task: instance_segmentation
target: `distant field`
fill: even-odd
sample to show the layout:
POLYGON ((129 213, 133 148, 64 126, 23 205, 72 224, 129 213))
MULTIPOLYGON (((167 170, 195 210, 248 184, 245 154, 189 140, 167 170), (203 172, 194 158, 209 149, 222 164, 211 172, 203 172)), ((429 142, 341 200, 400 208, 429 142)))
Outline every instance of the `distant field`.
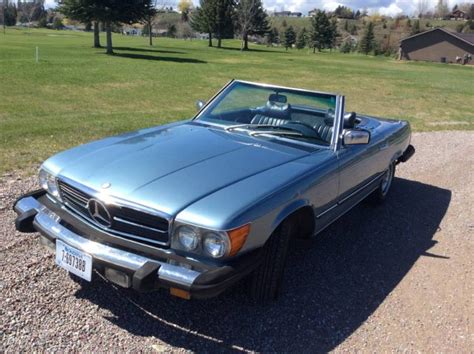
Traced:
POLYGON ((200 98, 207 99, 230 79, 234 78, 343 93, 347 96, 348 109, 369 114, 410 120, 415 130, 474 129, 474 68, 451 65, 399 62, 388 58, 332 53, 313 54, 307 50, 302 51, 252 46, 253 51, 241 54, 238 41, 224 41, 225 49, 208 48, 205 41, 188 41, 157 38, 155 47, 147 47, 145 38, 134 38, 114 35, 117 56, 106 56, 103 50, 91 48, 91 34, 65 31, 8 29, 6 35, 0 34, 0 174, 15 169, 28 169, 53 153, 90 140, 125 131, 159 124, 193 116, 195 101, 200 98), (34 54, 36 45, 40 51, 40 62, 35 65, 34 54))

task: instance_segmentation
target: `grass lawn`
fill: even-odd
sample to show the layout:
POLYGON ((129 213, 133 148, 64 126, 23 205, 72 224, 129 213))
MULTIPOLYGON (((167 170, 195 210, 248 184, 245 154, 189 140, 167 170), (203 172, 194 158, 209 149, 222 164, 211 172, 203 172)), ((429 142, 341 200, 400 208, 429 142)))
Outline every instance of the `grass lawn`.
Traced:
POLYGON ((0 174, 16 169, 30 169, 55 152, 90 140, 125 131, 191 117, 195 112, 194 103, 198 98, 207 99, 229 80, 235 78, 346 94, 348 109, 368 114, 409 120, 417 131, 448 129, 474 129, 474 67, 397 61, 385 58, 333 53, 312 54, 306 50, 298 51, 252 46, 253 52, 239 52, 239 41, 224 41, 225 49, 208 48, 205 41, 189 41, 158 38, 154 47, 147 47, 145 38, 136 38, 114 35, 117 56, 106 56, 104 50, 91 48, 93 34, 65 31, 8 29, 6 35, 0 34, 0 174), (36 64, 34 58, 35 46, 40 50, 40 62, 36 64))

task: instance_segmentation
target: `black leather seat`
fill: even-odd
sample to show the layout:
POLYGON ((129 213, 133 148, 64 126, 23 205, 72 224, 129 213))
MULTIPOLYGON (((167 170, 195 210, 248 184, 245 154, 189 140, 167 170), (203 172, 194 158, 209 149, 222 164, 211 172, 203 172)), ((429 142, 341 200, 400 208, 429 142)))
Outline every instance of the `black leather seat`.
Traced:
MULTIPOLYGON (((329 109, 325 119, 320 121, 316 123, 313 127, 318 133, 326 142, 330 143, 332 138, 333 132, 334 113, 329 109)), ((354 128, 356 121, 356 112, 351 112, 344 115, 344 129, 350 129, 354 128)))
POLYGON ((291 120, 291 104, 282 104, 273 102, 269 99, 265 107, 261 108, 257 110, 257 114, 251 119, 251 124, 256 124, 271 125, 276 126, 284 124, 290 120, 291 120))
POLYGON ((326 125, 323 121, 322 125, 321 123, 314 124, 313 129, 315 129, 321 138, 327 142, 330 143, 332 138, 333 132, 333 126, 331 125, 332 126, 326 125))
POLYGON ((276 126, 284 124, 289 121, 287 120, 289 119, 271 117, 263 114, 256 114, 251 121, 251 124, 256 124, 271 125, 276 126))

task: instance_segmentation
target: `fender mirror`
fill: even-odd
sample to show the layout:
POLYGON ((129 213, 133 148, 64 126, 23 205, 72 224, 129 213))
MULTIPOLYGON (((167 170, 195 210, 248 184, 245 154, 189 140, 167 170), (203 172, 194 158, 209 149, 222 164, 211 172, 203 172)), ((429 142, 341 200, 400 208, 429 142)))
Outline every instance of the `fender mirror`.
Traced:
POLYGON ((343 144, 346 145, 357 145, 368 144, 370 140, 370 132, 369 132, 365 130, 344 130, 343 135, 343 144))
POLYGON ((196 106, 197 111, 199 111, 204 107, 205 103, 205 102, 201 100, 197 100, 195 104, 196 106))

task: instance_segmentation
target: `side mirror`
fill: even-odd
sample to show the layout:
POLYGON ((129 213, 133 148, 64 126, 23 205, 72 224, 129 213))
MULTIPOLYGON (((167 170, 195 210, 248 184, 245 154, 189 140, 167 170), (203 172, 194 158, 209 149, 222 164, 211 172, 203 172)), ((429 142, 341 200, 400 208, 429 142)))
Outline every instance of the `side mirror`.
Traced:
POLYGON ((205 102, 201 100, 197 100, 195 104, 196 106, 197 111, 199 111, 203 108, 206 103, 205 102))
POLYGON ((343 135, 343 144, 346 145, 355 145, 368 144, 370 140, 370 132, 369 132, 365 130, 344 130, 343 135))

